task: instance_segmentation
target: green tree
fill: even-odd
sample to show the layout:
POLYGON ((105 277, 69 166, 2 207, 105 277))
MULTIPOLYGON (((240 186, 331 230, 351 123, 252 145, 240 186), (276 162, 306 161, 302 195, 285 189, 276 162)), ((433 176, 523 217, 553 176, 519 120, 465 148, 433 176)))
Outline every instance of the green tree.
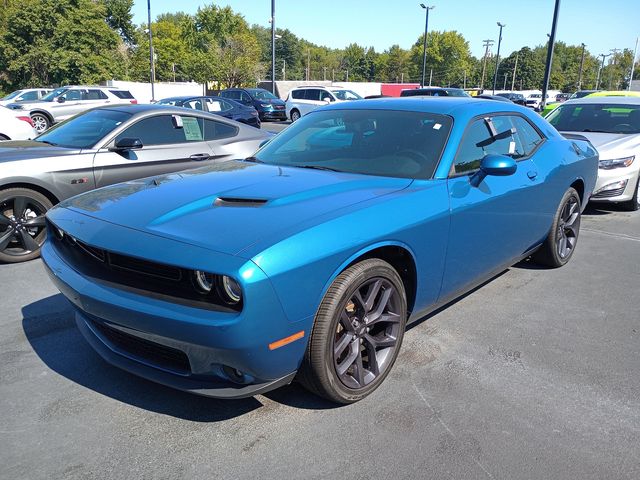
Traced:
MULTIPOLYGON (((468 75, 474 65, 468 43, 461 34, 455 31, 433 31, 428 33, 427 41, 426 82, 433 70, 432 84, 443 86, 462 86, 466 74, 468 75)), ((410 81, 421 81, 423 53, 423 43, 424 35, 421 35, 411 49, 411 60, 410 81)))
POLYGON ((132 20, 133 16, 131 12, 131 9, 133 5, 133 0, 103 0, 106 12, 106 20, 109 26, 118 33, 125 42, 132 44, 135 40, 135 26, 132 20))

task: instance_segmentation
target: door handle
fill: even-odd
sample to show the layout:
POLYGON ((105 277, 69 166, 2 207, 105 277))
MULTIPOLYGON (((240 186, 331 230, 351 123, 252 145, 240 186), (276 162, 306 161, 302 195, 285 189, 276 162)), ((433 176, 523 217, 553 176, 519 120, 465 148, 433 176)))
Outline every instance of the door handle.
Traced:
POLYGON ((538 174, 538 172, 536 171, 530 170, 532 171, 528 171, 527 174, 528 178, 534 181, 538 174))
POLYGON ((197 161, 199 161, 206 160, 210 158, 210 155, 205 153, 202 153, 198 154, 194 154, 190 156, 190 159, 197 161))

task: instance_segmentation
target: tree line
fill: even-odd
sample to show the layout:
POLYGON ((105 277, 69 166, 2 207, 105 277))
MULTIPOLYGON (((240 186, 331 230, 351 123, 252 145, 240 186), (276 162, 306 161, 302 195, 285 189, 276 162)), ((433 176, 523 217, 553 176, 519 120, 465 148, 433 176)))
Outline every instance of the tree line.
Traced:
MULTIPOLYGON (((95 84, 109 79, 150 81, 148 25, 134 25, 131 12, 133 0, 0 0, 0 92, 19 88, 73 84, 95 84)), ((242 15, 227 7, 212 5, 199 7, 195 14, 180 13, 160 14, 151 25, 156 81, 181 81, 214 82, 221 88, 243 85, 255 85, 258 81, 271 79, 271 27, 248 24, 242 15)), ((420 83, 422 75, 423 33, 408 50, 394 44, 382 52, 354 43, 342 49, 333 49, 309 42, 286 29, 277 29, 275 80, 316 80, 420 83)), ((495 70, 495 58, 490 54, 477 59, 471 53, 468 41, 458 31, 430 31, 427 38, 426 84, 445 86, 492 88, 495 70)), ((581 79, 579 74, 583 47, 556 42, 549 88, 567 91, 576 90, 580 79, 582 89, 595 88, 598 79, 600 88, 615 89, 627 88, 633 53, 630 49, 620 50, 607 57, 601 73, 601 59, 585 50, 581 79)), ((545 65, 547 45, 524 47, 500 60, 496 88, 522 90, 541 89, 545 65)), ((640 68, 636 68, 636 78, 640 78, 640 68)))

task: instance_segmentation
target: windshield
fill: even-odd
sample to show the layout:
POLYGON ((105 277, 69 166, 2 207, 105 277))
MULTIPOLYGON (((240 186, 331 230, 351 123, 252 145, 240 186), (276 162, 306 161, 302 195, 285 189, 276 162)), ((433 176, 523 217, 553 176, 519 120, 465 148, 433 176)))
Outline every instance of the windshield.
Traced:
POLYGON ((252 96, 256 99, 260 100, 267 99, 275 99, 279 98, 277 97, 270 92, 269 92, 265 90, 253 90, 252 92, 251 90, 252 96))
POLYGON ((448 96, 457 97, 467 97, 471 96, 467 94, 464 90, 456 88, 449 88, 445 89, 448 95, 448 96))
POLYGON ((159 105, 167 105, 176 106, 181 101, 174 99, 163 99, 159 101, 156 103, 159 105))
POLYGON ((0 98, 0 101, 10 100, 16 97, 22 93, 24 91, 20 90, 17 90, 2 98, 0 98))
POLYGON ((635 134, 640 133, 640 105, 610 104, 564 104, 553 111, 546 119, 559 131, 592 132, 597 132, 621 134, 635 134))
POLYGON ((93 148, 96 144, 113 130, 131 117, 130 113, 112 110, 101 110, 88 111, 72 118, 55 126, 34 140, 47 143, 56 146, 84 149, 93 148))
POLYGON ((53 91, 42 98, 41 101, 46 101, 50 102, 52 101, 57 97, 64 93, 64 92, 68 90, 67 88, 58 88, 53 91))
POLYGON ((333 88, 331 91, 337 99, 342 100, 353 100, 362 99, 362 97, 356 93, 350 90, 344 89, 337 89, 333 90, 333 88))
POLYGON ((432 177, 446 143, 453 119, 445 115, 408 111, 374 110, 332 110, 314 111, 298 120, 258 151, 255 157, 261 162, 274 165, 333 170, 342 172, 391 177, 428 179, 432 177))

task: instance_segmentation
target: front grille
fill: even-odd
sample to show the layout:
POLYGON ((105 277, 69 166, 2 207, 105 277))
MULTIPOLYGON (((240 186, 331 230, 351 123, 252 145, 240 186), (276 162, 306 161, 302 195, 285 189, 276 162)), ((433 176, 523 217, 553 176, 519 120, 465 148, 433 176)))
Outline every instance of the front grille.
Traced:
POLYGON ((626 186, 613 190, 608 190, 600 192, 596 194, 591 197, 592 199, 605 198, 609 198, 618 196, 623 194, 624 190, 625 190, 626 186))
POLYGON ((96 331, 115 347, 123 353, 143 361, 157 367, 184 375, 190 373, 190 364, 187 355, 182 351, 125 333, 100 322, 89 320, 96 331))
POLYGON ((192 270, 139 258, 125 255, 96 247, 88 244, 60 231, 55 225, 47 221, 50 242, 69 265, 82 274, 106 285, 155 298, 196 308, 232 313, 242 310, 242 301, 238 304, 226 304, 215 288, 208 294, 201 294, 195 287, 192 281, 192 270))

